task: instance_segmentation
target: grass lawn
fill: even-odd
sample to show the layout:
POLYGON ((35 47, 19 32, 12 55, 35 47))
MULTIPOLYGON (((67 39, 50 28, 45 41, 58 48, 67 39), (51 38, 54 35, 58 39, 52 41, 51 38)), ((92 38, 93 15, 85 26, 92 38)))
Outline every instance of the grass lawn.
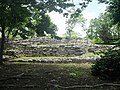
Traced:
POLYGON ((54 63, 27 63, 18 62, 14 63, 5 63, 5 65, 4 66, 0 66, 0 90, 120 90, 120 87, 104 87, 86 88, 83 86, 92 86, 97 84, 106 83, 120 83, 119 81, 113 81, 101 80, 100 78, 92 76, 91 73, 90 69, 92 64, 90 63, 77 63, 79 64, 71 63, 62 64, 54 63), (79 87, 80 86, 82 87, 79 87))

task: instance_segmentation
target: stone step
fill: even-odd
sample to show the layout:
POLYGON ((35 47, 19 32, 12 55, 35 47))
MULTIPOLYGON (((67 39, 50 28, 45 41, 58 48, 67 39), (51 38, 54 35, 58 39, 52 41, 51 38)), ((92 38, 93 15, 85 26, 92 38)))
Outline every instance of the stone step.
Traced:
POLYGON ((90 62, 94 62, 95 60, 101 58, 99 57, 95 57, 97 56, 93 57, 51 57, 53 58, 49 57, 45 57, 35 58, 25 58, 27 59, 23 58, 25 59, 20 58, 13 60, 9 60, 9 62, 27 62, 40 63, 81 63, 90 62))

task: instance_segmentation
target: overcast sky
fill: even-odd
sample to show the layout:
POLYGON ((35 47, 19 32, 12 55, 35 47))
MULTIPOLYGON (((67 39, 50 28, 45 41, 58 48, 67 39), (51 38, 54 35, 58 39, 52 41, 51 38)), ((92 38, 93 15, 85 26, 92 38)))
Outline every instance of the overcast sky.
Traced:
MULTIPOLYGON (((85 19, 87 19, 87 22, 86 27, 90 26, 89 25, 90 20, 98 17, 101 12, 102 14, 105 10, 106 6, 105 4, 98 4, 97 0, 92 0, 94 1, 90 3, 86 9, 82 12, 85 19)), ((56 24, 58 28, 58 33, 57 31, 58 36, 61 36, 66 32, 65 27, 66 29, 66 24, 65 23, 67 19, 64 17, 63 16, 63 15, 56 12, 52 12, 48 15, 50 15, 51 19, 52 20, 54 24, 56 24)), ((76 32, 80 33, 83 38, 86 34, 80 26, 81 25, 76 25, 76 26, 73 30, 76 32)), ((80 0, 74 0, 76 2, 80 0)))

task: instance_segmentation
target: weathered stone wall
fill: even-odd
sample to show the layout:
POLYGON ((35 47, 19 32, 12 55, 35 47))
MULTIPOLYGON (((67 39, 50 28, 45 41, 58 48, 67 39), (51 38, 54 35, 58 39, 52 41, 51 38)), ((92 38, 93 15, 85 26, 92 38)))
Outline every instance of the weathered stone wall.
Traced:
POLYGON ((98 45, 93 45, 90 41, 86 40, 77 39, 68 41, 69 40, 58 40, 47 38, 43 37, 45 38, 35 38, 23 40, 8 40, 5 45, 5 46, 7 50, 12 50, 10 49, 16 50, 16 54, 18 55, 31 56, 79 56, 87 52, 93 52, 97 50, 102 49, 108 48, 108 46, 98 45))
POLYGON ((81 47, 66 46, 64 45, 60 46, 62 45, 58 46, 46 46, 42 47, 44 46, 34 47, 27 47, 27 48, 24 52, 27 56, 28 52, 31 57, 31 55, 35 56, 37 55, 38 56, 78 56, 83 54, 87 51, 83 50, 85 49, 81 47))
POLYGON ((29 44, 24 44, 14 43, 10 43, 12 44, 8 44, 9 49, 12 49, 19 50, 19 52, 18 50, 19 54, 24 54, 26 56, 78 56, 84 54, 86 51, 84 47, 81 46, 83 45, 79 46, 67 45, 45 45, 37 46, 33 46, 29 44))
POLYGON ((22 40, 24 39, 18 40, 16 40, 16 42, 21 43, 33 44, 40 45, 45 44, 43 45, 47 44, 51 45, 52 44, 74 44, 87 43, 92 43, 87 39, 83 39, 85 40, 81 39, 77 38, 79 39, 69 39, 71 40, 67 39, 57 40, 58 39, 53 39, 45 37, 35 37, 37 38, 28 39, 22 40))

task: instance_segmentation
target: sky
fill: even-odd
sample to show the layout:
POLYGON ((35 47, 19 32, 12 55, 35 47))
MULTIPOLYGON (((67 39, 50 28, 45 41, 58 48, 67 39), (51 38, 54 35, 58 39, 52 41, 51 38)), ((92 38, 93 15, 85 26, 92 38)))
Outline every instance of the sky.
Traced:
MULTIPOLYGON (((86 27, 88 27, 91 19, 97 18, 99 15, 99 14, 104 12, 106 7, 106 5, 104 4, 98 4, 98 1, 97 0, 93 0, 88 6, 82 13, 84 18, 87 19, 86 23, 86 27)), ((67 31, 65 29, 67 25, 65 23, 67 19, 68 18, 63 17, 63 15, 53 11, 54 12, 49 13, 50 16, 53 23, 57 25, 58 29, 57 35, 60 36, 61 36, 67 31)), ((86 35, 86 34, 82 27, 78 24, 77 24, 75 28, 74 27, 73 31, 80 33, 80 37, 85 37, 86 35)), ((76 3, 80 0, 72 0, 76 3)))

